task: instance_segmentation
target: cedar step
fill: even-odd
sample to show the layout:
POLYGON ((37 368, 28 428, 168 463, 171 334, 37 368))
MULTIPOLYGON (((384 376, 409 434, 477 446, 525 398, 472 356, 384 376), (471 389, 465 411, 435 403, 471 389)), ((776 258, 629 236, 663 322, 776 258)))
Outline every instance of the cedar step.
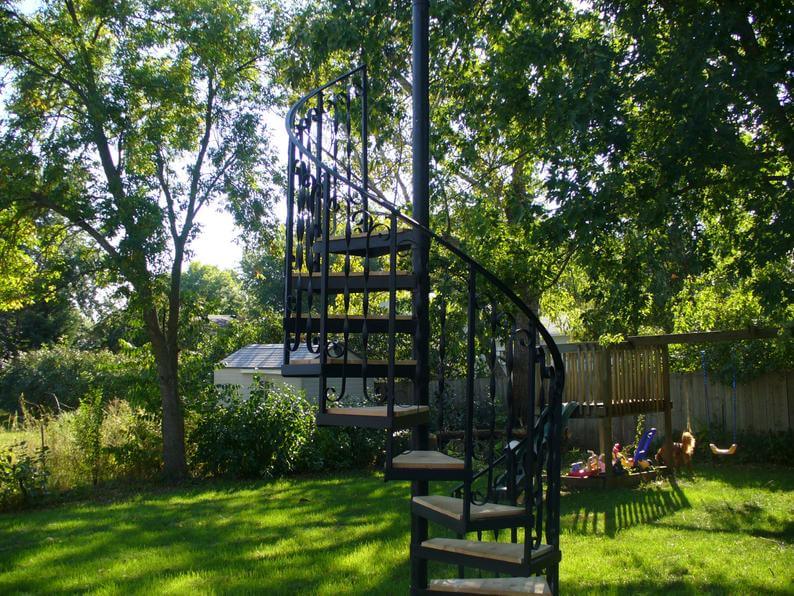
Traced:
POLYGON ((397 469, 420 469, 443 470, 462 470, 464 467, 464 461, 447 455, 437 451, 411 451, 396 456, 392 461, 392 466, 397 469))
POLYGON ((464 480, 467 475, 464 462, 437 451, 411 451, 396 456, 387 465, 385 469, 385 480, 464 480))
MULTIPOLYGON (((454 522, 463 522, 463 499, 437 495, 412 497, 413 509, 418 513, 436 513, 433 517, 440 516, 454 522)), ((474 522, 503 521, 519 523, 525 514, 525 508, 491 503, 480 505, 470 504, 470 520, 474 522)), ((507 525, 502 527, 511 527, 507 525)))
MULTIPOLYGON (((391 238, 389 232, 380 228, 371 234, 368 242, 366 233, 360 233, 352 234, 348 243, 344 235, 330 237, 329 244, 329 253, 346 254, 363 257, 367 256, 372 258, 390 254, 391 238)), ((416 233, 409 229, 398 229, 396 239, 396 251, 409 250, 416 240, 416 233)), ((324 242, 320 240, 314 244, 315 253, 324 249, 324 242)))
MULTIPOLYGON (((356 378, 364 376, 364 362, 359 358, 352 360, 352 356, 345 365, 343 358, 328 358, 325 371, 327 378, 356 378)), ((290 360, 288 364, 282 366, 282 376, 289 377, 316 377, 320 375, 320 364, 317 358, 301 359, 290 360)), ((389 371, 388 360, 377 359, 366 361, 366 374, 368 379, 388 377, 389 371)), ((416 372, 416 360, 395 360, 395 377, 412 379, 416 372)))
POLYGON ((318 425, 331 426, 355 426, 373 428, 406 428, 420 424, 425 424, 429 419, 429 406, 402 405, 395 405, 391 420, 388 416, 387 406, 347 407, 328 408, 325 413, 318 414, 317 419, 318 425))
MULTIPOLYGON (((346 277, 343 272, 329 272, 328 285, 328 291, 332 293, 342 293, 346 288, 351 292, 363 292, 365 288, 371 291, 388 291, 390 287, 390 271, 371 271, 365 283, 363 272, 352 272, 346 277)), ((416 284, 416 275, 406 271, 396 271, 395 290, 413 290, 416 284)), ((291 280, 292 288, 308 291, 310 282, 308 273, 300 276, 293 273, 291 280)), ((321 272, 316 272, 311 275, 311 286, 312 292, 320 292, 321 280, 321 272)))
MULTIPOLYGON (((387 333, 389 326, 389 315, 367 315, 366 320, 367 332, 372 333, 387 333)), ((416 321, 412 315, 395 315, 395 333, 414 333, 416 326, 416 321)), ((345 325, 345 316, 341 314, 329 314, 327 318, 326 331, 330 333, 343 333, 345 325)), ((320 315, 312 315, 311 324, 307 325, 308 315, 302 313, 299 328, 300 332, 309 331, 319 333, 320 329, 320 315)), ((347 322, 349 333, 362 333, 365 318, 361 315, 347 315, 347 322)), ((284 318, 284 324, 287 329, 294 330, 296 317, 284 318)))
POLYGON ((509 595, 520 594, 551 595, 552 593, 544 577, 536 577, 458 579, 432 580, 428 587, 428 592, 439 592, 484 595, 509 595))
MULTIPOLYGON (((474 558, 493 560, 522 566, 524 562, 524 543, 508 543, 475 541, 447 538, 434 538, 422 542, 421 546, 425 549, 447 552, 474 558)), ((530 559, 540 558, 553 552, 553 546, 542 544, 531 551, 530 559)))

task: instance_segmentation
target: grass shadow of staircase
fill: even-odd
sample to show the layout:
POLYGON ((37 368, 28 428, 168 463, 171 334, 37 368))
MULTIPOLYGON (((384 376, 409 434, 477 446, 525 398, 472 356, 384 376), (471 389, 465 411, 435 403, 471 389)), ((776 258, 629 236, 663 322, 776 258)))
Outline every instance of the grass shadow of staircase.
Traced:
POLYGON ((661 485, 655 484, 634 489, 597 489, 574 492, 563 496, 561 500, 561 527, 563 531, 581 535, 603 535, 614 537, 618 532, 641 524, 650 523, 681 510, 691 508, 687 497, 675 481, 661 485))

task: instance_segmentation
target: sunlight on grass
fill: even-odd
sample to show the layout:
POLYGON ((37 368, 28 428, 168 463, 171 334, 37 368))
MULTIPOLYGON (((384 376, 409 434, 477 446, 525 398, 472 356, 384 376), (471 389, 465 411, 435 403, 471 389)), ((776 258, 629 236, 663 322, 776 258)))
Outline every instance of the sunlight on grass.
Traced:
MULTIPOLYGON (((198 484, 170 490, 160 489, 125 494, 110 502, 73 503, 42 510, 0 515, 0 593, 86 592, 96 594, 194 594, 198 593, 339 594, 407 594, 409 529, 408 483, 384 483, 376 474, 346 474, 335 477, 301 478, 271 482, 198 484)), ((651 594, 792 593, 794 557, 794 474, 782 468, 705 468, 693 479, 648 486, 640 489, 584 492, 563 495, 561 584, 564 593, 651 594)), ((431 563, 434 577, 453 577, 455 568, 431 563)))

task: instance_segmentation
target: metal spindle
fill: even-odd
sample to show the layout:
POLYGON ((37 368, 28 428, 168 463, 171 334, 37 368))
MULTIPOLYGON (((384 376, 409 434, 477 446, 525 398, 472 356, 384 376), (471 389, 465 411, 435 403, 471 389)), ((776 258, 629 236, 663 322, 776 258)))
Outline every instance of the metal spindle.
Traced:
POLYGON ((468 292, 468 306, 467 319, 468 323, 467 338, 466 412, 465 429, 465 450, 464 467, 466 479, 464 489, 463 516, 465 523, 469 524, 472 499, 472 466, 474 443, 474 395, 475 373, 475 349, 477 308, 476 307, 476 272, 473 266, 469 266, 468 282, 467 286, 468 292))

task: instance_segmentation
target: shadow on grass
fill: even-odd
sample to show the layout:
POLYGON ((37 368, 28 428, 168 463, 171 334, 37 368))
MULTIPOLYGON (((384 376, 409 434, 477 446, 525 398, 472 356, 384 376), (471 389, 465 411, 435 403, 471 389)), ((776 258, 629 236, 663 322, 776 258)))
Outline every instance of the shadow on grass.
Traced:
POLYGON ((406 581, 407 569, 404 563, 409 523, 405 486, 386 485, 371 476, 307 481, 262 483, 243 486, 195 487, 108 504, 90 504, 32 512, 17 523, 11 515, 0 518, 0 593, 71 591, 91 591, 110 587, 122 593, 150 590, 286 593, 317 593, 338 582, 341 591, 389 593, 406 581), (394 557, 377 551, 385 541, 394 543, 394 557))
POLYGON ((734 465, 730 459, 719 459, 714 462, 702 462, 694 468, 694 479, 715 480, 726 483, 735 488, 745 488, 756 489, 773 492, 785 492, 794 491, 794 468, 778 466, 743 464, 734 465))
POLYGON ((618 532, 638 525, 655 521, 691 506, 686 496, 674 479, 666 486, 655 485, 636 489, 626 489, 622 488, 582 490, 568 494, 561 499, 562 521, 562 530, 581 535, 603 534, 613 538, 618 532))

